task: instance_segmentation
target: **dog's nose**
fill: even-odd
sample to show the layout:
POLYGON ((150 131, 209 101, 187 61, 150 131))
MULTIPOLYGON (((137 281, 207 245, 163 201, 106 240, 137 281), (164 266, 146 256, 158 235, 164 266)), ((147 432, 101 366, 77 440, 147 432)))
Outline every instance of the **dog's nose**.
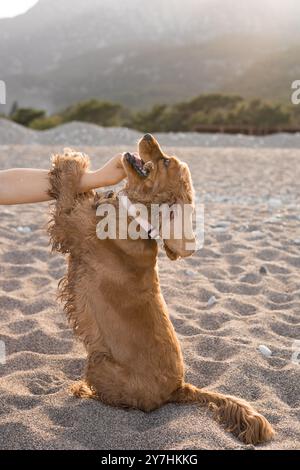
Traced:
POLYGON ((153 138, 153 136, 149 133, 148 133, 144 135, 143 139, 147 141, 151 141, 153 138))

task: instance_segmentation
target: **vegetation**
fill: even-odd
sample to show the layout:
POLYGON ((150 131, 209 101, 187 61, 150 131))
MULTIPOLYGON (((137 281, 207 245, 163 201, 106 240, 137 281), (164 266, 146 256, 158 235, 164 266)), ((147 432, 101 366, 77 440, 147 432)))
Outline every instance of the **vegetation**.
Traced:
POLYGON ((40 119, 45 117, 46 115, 45 111, 32 108, 18 108, 20 109, 16 109, 14 113, 10 116, 11 119, 16 122, 25 126, 29 127, 32 121, 36 119, 40 119))
POLYGON ((189 101, 180 102, 173 105, 161 104, 153 106, 150 110, 133 112, 125 108, 120 104, 92 99, 80 102, 71 106, 59 113, 48 117, 44 111, 30 108, 19 108, 15 102, 8 117, 14 121, 34 129, 42 130, 51 128, 61 124, 73 121, 80 121, 92 123, 103 126, 125 126, 136 129, 142 132, 166 132, 171 131, 175 132, 198 131, 207 129, 224 130, 228 128, 237 128, 262 130, 271 129, 284 129, 300 127, 300 106, 286 106, 272 102, 267 102, 260 99, 245 100, 239 95, 208 94, 199 96, 189 101))
POLYGON ((61 115, 63 122, 78 121, 88 122, 93 123, 104 126, 117 126, 122 125, 122 106, 118 104, 91 99, 91 100, 80 102, 68 108, 60 114, 61 115))
POLYGON ((35 119, 31 121, 29 127, 36 130, 44 130, 52 128, 57 126, 63 123, 63 118, 59 115, 54 115, 52 116, 46 116, 38 118, 35 119))
POLYGON ((290 125, 291 121, 291 112, 284 109, 281 105, 264 102, 258 99, 247 101, 238 96, 213 94, 209 95, 202 95, 188 102, 180 103, 170 107, 164 106, 159 106, 155 107, 147 113, 139 113, 134 116, 133 121, 134 127, 142 131, 146 130, 150 131, 190 131, 199 130, 203 127, 217 127, 224 128, 232 126, 263 128, 267 127, 271 128, 290 125))

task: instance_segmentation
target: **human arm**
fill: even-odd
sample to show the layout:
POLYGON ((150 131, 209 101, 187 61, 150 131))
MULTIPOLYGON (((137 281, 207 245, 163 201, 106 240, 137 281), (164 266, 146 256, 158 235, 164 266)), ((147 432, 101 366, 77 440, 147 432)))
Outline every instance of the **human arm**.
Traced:
MULTIPOLYGON (((49 174, 47 170, 20 168, 6 170, 0 171, 0 205, 5 204, 9 205, 16 204, 42 202, 50 199, 48 192, 49 188, 49 174)), ((118 154, 111 159, 101 168, 97 170, 87 172, 82 176, 80 184, 80 191, 85 192, 95 188, 113 185, 118 183, 126 176, 121 162, 122 154, 118 154)))

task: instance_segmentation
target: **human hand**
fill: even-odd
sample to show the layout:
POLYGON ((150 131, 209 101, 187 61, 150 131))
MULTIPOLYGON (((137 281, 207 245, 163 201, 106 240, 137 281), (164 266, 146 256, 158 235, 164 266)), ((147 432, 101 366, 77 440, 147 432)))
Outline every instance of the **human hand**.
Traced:
POLYGON ((106 165, 103 168, 107 173, 108 178, 112 181, 110 184, 116 184, 120 182, 121 180, 125 178, 126 174, 123 165, 122 161, 124 153, 118 153, 108 161, 106 165))

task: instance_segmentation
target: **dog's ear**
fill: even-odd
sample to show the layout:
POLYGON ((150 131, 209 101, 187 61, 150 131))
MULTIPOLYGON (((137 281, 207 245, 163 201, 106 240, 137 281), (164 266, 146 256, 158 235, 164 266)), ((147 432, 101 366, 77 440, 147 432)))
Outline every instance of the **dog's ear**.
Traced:
POLYGON ((167 234, 164 234, 163 226, 161 235, 164 241, 164 248, 168 257, 172 260, 176 260, 180 257, 185 257, 190 256, 194 253, 196 244, 195 235, 193 229, 194 195, 194 191, 190 173, 188 166, 184 163, 181 162, 179 167, 178 178, 174 183, 174 192, 176 203, 170 208, 170 212, 166 213, 168 218, 167 234))
POLYGON ((172 251, 168 246, 165 240, 163 242, 163 246, 167 255, 169 259, 173 260, 177 260, 178 259, 180 255, 172 251))
POLYGON ((182 215, 184 210, 188 210, 186 208, 182 210, 182 214, 178 215, 171 219, 170 224, 170 235, 166 238, 163 239, 163 244, 165 251, 167 255, 171 260, 175 260, 180 257, 182 258, 190 256, 195 252, 196 242, 195 235, 193 231, 192 220, 192 213, 187 216, 182 215))

